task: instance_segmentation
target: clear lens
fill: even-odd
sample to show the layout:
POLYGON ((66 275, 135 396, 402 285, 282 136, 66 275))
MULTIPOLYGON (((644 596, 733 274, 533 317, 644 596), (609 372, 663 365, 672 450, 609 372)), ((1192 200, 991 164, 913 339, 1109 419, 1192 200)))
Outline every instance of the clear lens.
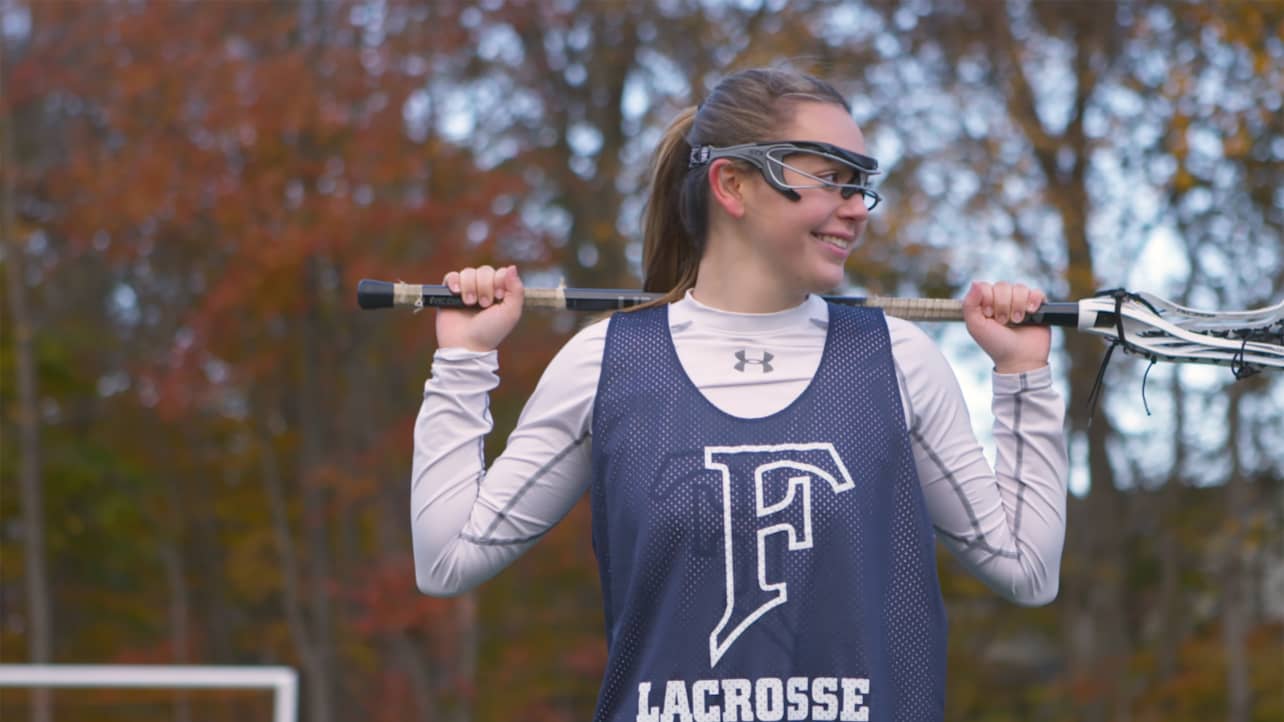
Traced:
POLYGON ((869 187, 870 173, 864 168, 836 155, 820 151, 789 146, 777 146, 766 149, 764 154, 767 161, 765 169, 778 187, 796 190, 819 188, 841 191, 845 199, 860 193, 868 210, 872 210, 882 198, 869 187))

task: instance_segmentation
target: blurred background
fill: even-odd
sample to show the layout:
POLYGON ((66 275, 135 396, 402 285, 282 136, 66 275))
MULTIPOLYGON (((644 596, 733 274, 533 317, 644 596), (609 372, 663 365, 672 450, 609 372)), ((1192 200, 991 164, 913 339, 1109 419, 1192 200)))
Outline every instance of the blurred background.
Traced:
MULTIPOLYGON (((431 283, 463 265, 519 263, 529 284, 637 287, 646 163, 665 123, 732 69, 783 62, 833 79, 850 98, 873 153, 884 165, 882 204, 849 268, 850 291, 957 296, 970 278, 1024 280, 1068 300, 1120 285, 1198 307, 1241 310, 1284 299, 1284 3, 733 0, 426 0, 0 0, 3 316, 0 332, 0 662, 287 665, 300 670, 302 720, 572 721, 590 719, 605 657, 598 584, 584 503, 526 557, 476 592, 451 601, 422 597, 413 585, 408 510, 411 429, 433 352, 432 316, 356 310, 359 277, 431 283)), ((940 567, 951 620, 949 720, 1282 720, 1284 703, 1284 376, 1268 372, 1236 382, 1228 369, 1155 365, 1115 354, 1092 425, 1087 397, 1106 346, 1097 338, 1057 333, 1054 367, 1067 400, 1074 478, 1060 596, 1051 606, 1024 610, 989 594, 942 553, 940 567)), ((18 720, 268 720, 266 697, 243 692, 63 691, 47 695, 0 689, 0 718, 18 720)), ((544 364, 583 318, 531 313, 503 349, 489 453, 496 455, 544 364)), ((988 439, 988 366, 953 328, 933 327, 967 389, 979 435, 988 439)))

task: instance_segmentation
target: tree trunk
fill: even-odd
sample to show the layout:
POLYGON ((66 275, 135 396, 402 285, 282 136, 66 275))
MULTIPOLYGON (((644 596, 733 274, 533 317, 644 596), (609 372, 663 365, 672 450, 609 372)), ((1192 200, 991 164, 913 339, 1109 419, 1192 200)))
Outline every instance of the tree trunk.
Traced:
POLYGON ((334 666, 333 616, 330 587, 332 576, 327 511, 331 496, 316 472, 323 466, 322 410, 319 403, 321 391, 316 367, 322 356, 318 316, 317 271, 315 258, 304 264, 306 296, 309 306, 300 322, 302 336, 299 361, 298 422, 301 441, 298 462, 298 472, 303 508, 304 538, 307 550, 307 593, 309 598, 311 651, 314 658, 314 675, 310 681, 311 698, 322 707, 311 712, 316 722, 330 722, 336 717, 337 683, 334 666))
MULTIPOLYGON (((433 663, 421 638, 412 631, 398 631, 387 640, 391 659, 397 660, 399 671, 408 677, 413 700, 416 706, 418 720, 436 719, 441 698, 438 694, 439 678, 443 675, 438 664, 433 663)), ((412 549, 407 524, 408 494, 404 489, 400 494, 386 491, 376 500, 381 521, 374 530, 380 560, 406 559, 412 549)), ((471 683, 475 678, 470 676, 465 679, 471 683)))
POLYGON ((1065 585, 1080 592, 1070 595, 1068 612, 1075 621, 1066 631, 1074 637, 1067 648, 1079 651, 1070 662, 1073 675, 1094 691, 1090 701, 1080 706, 1082 719, 1090 722, 1126 719, 1128 715, 1127 661, 1131 651, 1124 618, 1124 570, 1122 553, 1127 533, 1123 511, 1124 499, 1116 484, 1115 473, 1110 461, 1107 440, 1112 432, 1105 411, 1099 408, 1089 427, 1088 422, 1088 394, 1101 353, 1100 344, 1093 339, 1075 338, 1066 341, 1072 360, 1069 404, 1071 427, 1088 443, 1088 462, 1091 487, 1085 499, 1071 507, 1079 513, 1071 513, 1068 523, 1066 556, 1085 563, 1065 585))
POLYGON ((1240 451, 1240 405, 1246 383, 1230 384, 1228 391, 1228 449, 1231 463, 1227 493, 1227 518, 1229 530, 1226 540, 1221 568, 1223 577, 1222 624, 1224 650, 1226 661, 1227 707, 1226 722, 1250 722, 1251 691, 1245 641, 1249 625, 1248 612, 1249 571, 1245 558, 1246 538, 1245 527, 1249 520, 1249 489, 1244 478, 1240 451))
POLYGON ((1183 472, 1186 462, 1184 394, 1179 373, 1174 373, 1171 389, 1173 408, 1173 455, 1172 466, 1164 487, 1158 494, 1159 534, 1158 550, 1160 567, 1159 616, 1157 625, 1157 684, 1164 685, 1177 674, 1177 654, 1183 634, 1179 601, 1181 566, 1181 553, 1177 525, 1179 521, 1176 514, 1181 502, 1181 491, 1184 486, 1183 472))
MULTIPOLYGON (((46 664, 52 661, 51 602, 49 590, 41 464, 39 404, 33 342, 33 326, 27 303, 23 258, 25 250, 17 237, 14 203, 14 118, 11 112, 5 114, 0 197, 0 234, 3 251, 10 321, 14 340, 15 369, 18 398, 16 418, 19 444, 19 481, 21 502, 27 612, 25 623, 28 642, 28 663, 46 664)), ((48 689, 36 688, 31 693, 31 719, 35 722, 50 722, 53 717, 52 699, 48 689)), ((3 96, 4 63, 7 51, 4 34, 0 32, 0 96, 3 96)))
MULTIPOLYGON (((312 664, 308 681, 312 720, 330 722, 343 716, 339 706, 346 697, 340 689, 344 677, 336 672, 334 632, 334 613, 331 601, 332 563, 327 514, 332 497, 317 477, 324 458, 325 438, 320 398, 326 376, 318 373, 317 365, 323 362, 320 275, 320 261, 314 257, 304 261, 301 267, 305 306, 299 320, 300 340, 297 422, 300 439, 297 473, 303 505, 304 542, 306 546, 309 635, 312 664)), ((324 62, 334 9, 321 0, 301 0, 297 41, 307 46, 315 67, 324 62)), ((303 134, 297 152, 316 159, 321 153, 309 135, 303 134)))
MULTIPOLYGON (((1102 399, 1094 417, 1087 401, 1104 348, 1097 339, 1069 334, 1064 344, 1070 360, 1068 421, 1071 437, 1086 441, 1091 487, 1085 500, 1069 504, 1066 558, 1089 561, 1082 568, 1068 567, 1064 587, 1070 590, 1065 604, 1071 676, 1092 690, 1091 701, 1078 707, 1085 722, 1128 719, 1130 694, 1125 675, 1130 648, 1125 625, 1122 554, 1125 537, 1122 496, 1117 487, 1107 445, 1111 430, 1102 399)), ((1033 155, 1049 187, 1048 196, 1061 220, 1068 262, 1063 277, 1071 298, 1091 296, 1099 286, 1087 230, 1089 203, 1086 176, 1091 148, 1084 131, 1084 117, 1099 79, 1092 67, 1094 42, 1103 31, 1094 13, 1076 13, 1070 18, 1075 40, 1072 71, 1075 82, 1074 100, 1069 121, 1060 135, 1050 131, 1040 118, 1033 89, 1004 5, 990 7, 999 42, 990 55, 998 68, 1003 66, 1007 81, 1004 89, 1009 116, 1031 141, 1033 155)))
POLYGON ((473 718, 473 703, 479 687, 476 683, 477 673, 479 636, 477 592, 470 592, 461 596, 455 600, 456 617, 459 634, 459 654, 455 676, 455 680, 466 680, 471 682, 458 697, 458 702, 454 716, 454 722, 470 722, 473 718))
MULTIPOLYGON (((205 656, 213 663, 231 663, 239 657, 232 641, 237 622, 227 586, 221 577, 216 576, 191 599, 196 603, 197 614, 203 625, 203 637, 206 641, 205 656)), ((226 548, 220 536, 219 519, 212 513, 192 514, 190 549, 196 568, 207 570, 222 570, 227 563, 226 548)), ((209 474, 219 473, 220 466, 207 466, 207 459, 220 458, 223 452, 214 442, 201 436, 190 427, 183 429, 183 441, 195 456, 195 466, 209 474)), ((182 493, 188 504, 194 509, 214 509, 218 493, 213 484, 189 483, 183 486, 182 493)))
POLYGON ((433 676, 432 665, 424 653, 422 646, 409 634, 399 633, 390 638, 385 645, 389 660, 396 660, 397 670, 408 678, 412 699, 416 709, 415 720, 432 720, 437 718, 437 698, 432 682, 433 676))
POLYGON ((584 99, 586 114, 602 135, 602 146, 596 156, 596 173, 593 181, 587 182, 566 170, 564 185, 570 192, 564 197, 573 219, 570 241, 572 249, 586 243, 596 249, 597 262, 589 266, 582 265, 577 258, 568 259, 568 280, 572 285, 592 286, 627 287, 629 272, 624 246, 616 229, 621 206, 618 192, 601 193, 591 184, 613 185, 621 172, 620 155, 627 140, 624 134, 624 95, 626 81, 634 65, 638 42, 637 31, 625 13, 603 15, 594 24, 594 33, 599 36, 600 54, 590 66, 590 81, 584 86, 591 90, 584 99))
MULTIPOLYGON (((183 517, 178 483, 172 475, 166 485, 166 515, 160 554, 165 571, 169 590, 169 615, 170 631, 173 642, 172 663, 182 665, 191 663, 189 622, 190 616, 190 607, 182 549, 183 517)), ((178 690, 175 695, 174 718, 177 722, 192 722, 189 694, 184 690, 178 690)))
POLYGON ((306 620, 301 592, 302 575, 289 522, 284 483, 281 477, 271 434, 264 428, 261 461, 263 479, 268 498, 273 533, 281 563, 283 605, 288 631, 305 669, 304 691, 309 701, 309 719, 329 721, 332 709, 329 704, 329 695, 324 682, 326 678, 325 663, 318 651, 306 620))

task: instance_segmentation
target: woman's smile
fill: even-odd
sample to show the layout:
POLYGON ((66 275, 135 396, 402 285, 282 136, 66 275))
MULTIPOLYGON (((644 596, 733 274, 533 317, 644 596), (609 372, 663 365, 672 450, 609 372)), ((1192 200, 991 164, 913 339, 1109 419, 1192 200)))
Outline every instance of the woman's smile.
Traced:
POLYGON ((811 235, 820 241, 840 251, 845 255, 850 251, 853 240, 853 236, 842 236, 834 234, 814 232, 811 235))

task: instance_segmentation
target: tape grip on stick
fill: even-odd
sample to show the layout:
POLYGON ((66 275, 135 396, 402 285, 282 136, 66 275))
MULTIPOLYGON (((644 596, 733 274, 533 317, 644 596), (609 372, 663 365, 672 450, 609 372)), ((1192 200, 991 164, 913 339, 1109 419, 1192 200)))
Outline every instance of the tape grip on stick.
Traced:
POLYGON ((365 279, 358 281, 357 298, 359 308, 367 310, 400 307, 416 309, 427 307, 468 308, 461 298, 446 286, 413 284, 365 279))

